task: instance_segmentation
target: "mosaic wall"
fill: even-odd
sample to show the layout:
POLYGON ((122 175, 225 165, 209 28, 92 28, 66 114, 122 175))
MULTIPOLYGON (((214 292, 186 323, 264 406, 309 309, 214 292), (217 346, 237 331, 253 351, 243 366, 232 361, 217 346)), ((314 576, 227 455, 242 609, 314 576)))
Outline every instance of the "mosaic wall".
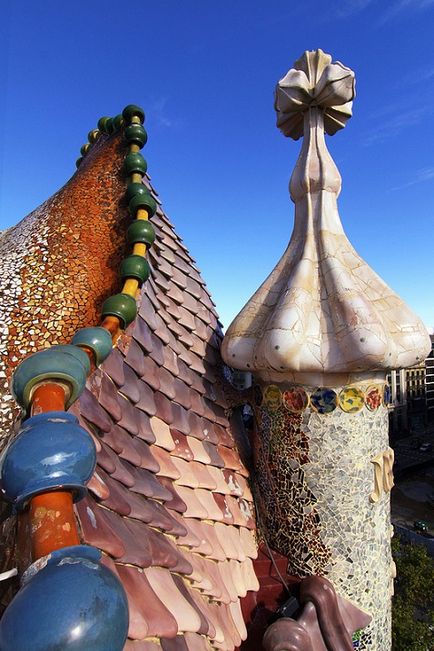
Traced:
MULTIPOLYGON (((357 412, 351 413, 335 406, 329 412, 311 398, 320 393, 309 387, 267 386, 254 388, 257 431, 254 444, 256 480, 260 494, 261 518, 269 543, 280 552, 288 556, 289 564, 288 571, 297 575, 324 574, 331 580, 337 592, 373 616, 373 623, 361 633, 357 648, 383 651, 390 650, 390 514, 389 493, 383 491, 375 504, 370 499, 374 486, 374 468, 371 459, 388 448, 388 416, 384 403, 376 404, 375 410, 357 403, 357 412), (308 406, 305 395, 310 398, 308 406)), ((354 395, 370 396, 372 391, 370 382, 358 387, 354 395)), ((331 393, 336 396, 348 396, 349 392, 341 387, 331 393)))
POLYGON ((78 328, 97 323, 102 302, 119 284, 118 268, 124 252, 126 223, 128 212, 120 201, 126 183, 121 164, 125 156, 125 145, 115 136, 108 143, 104 136, 92 148, 79 170, 61 190, 20 222, 0 235, 0 303, 2 307, 0 329, 0 450, 10 434, 12 424, 17 414, 17 408, 9 393, 9 382, 12 371, 25 355, 58 342, 67 342, 78 328))

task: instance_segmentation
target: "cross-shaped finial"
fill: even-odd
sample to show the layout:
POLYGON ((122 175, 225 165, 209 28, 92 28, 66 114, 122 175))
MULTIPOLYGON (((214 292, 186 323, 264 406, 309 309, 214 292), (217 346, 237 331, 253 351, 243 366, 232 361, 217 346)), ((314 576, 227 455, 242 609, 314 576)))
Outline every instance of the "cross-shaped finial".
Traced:
POLYGON ((277 83, 275 95, 275 107, 277 114, 277 125, 284 135, 297 140, 303 135, 304 114, 308 111, 310 107, 316 106, 324 109, 324 127, 327 134, 332 135, 338 130, 344 127, 347 121, 352 116, 352 101, 355 96, 355 76, 353 71, 339 62, 332 63, 332 57, 319 49, 315 51, 307 51, 295 62, 294 67, 277 83))

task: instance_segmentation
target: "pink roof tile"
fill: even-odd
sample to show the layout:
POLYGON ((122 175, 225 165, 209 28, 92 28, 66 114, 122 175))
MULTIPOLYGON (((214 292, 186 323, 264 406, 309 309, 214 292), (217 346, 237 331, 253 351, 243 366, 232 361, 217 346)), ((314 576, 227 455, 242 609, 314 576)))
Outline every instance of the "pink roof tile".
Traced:
MULTIPOLYGON (((123 651, 211 651, 212 647, 232 651, 244 636, 239 600, 248 590, 258 589, 251 560, 256 552, 251 505, 252 497, 227 417, 223 375, 219 348, 222 336, 212 301, 191 258, 161 209, 153 219, 157 241, 149 253, 151 276, 140 292, 137 318, 119 338, 107 360, 89 377, 86 389, 72 410, 94 439, 98 450, 98 467, 89 485, 89 496, 75 507, 82 541, 96 546, 104 552, 104 562, 118 573, 127 593, 130 615, 129 639, 123 651)), ((122 163, 124 151, 114 135, 92 148, 85 171, 79 170, 68 190, 69 203, 80 190, 82 173, 99 178, 106 174, 107 161, 118 170, 122 163)), ((70 203, 63 205, 66 189, 57 193, 57 211, 70 210, 70 203)), ((119 204, 119 188, 112 203, 119 204)), ((108 296, 111 286, 100 290, 108 296)), ((119 245, 124 250, 125 238, 119 245)))

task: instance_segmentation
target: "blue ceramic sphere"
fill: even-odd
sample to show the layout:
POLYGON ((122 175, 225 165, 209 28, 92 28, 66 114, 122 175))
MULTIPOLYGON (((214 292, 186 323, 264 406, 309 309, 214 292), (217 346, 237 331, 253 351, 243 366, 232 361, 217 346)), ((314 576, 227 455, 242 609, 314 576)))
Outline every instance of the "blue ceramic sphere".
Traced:
POLYGON ((79 425, 76 416, 65 412, 48 412, 34 416, 23 422, 21 430, 5 451, 0 471, 1 482, 7 498, 12 501, 18 510, 22 509, 33 495, 52 490, 72 490, 76 501, 85 495, 87 483, 92 476, 96 465, 96 448, 91 436, 79 425))
POLYGON ((23 585, 5 612, 0 622, 0 651, 122 651, 127 637, 128 627, 128 605, 124 589, 117 577, 106 567, 100 563, 101 552, 93 547, 79 545, 58 550, 49 555, 45 565, 39 561, 27 571, 23 578, 23 585))

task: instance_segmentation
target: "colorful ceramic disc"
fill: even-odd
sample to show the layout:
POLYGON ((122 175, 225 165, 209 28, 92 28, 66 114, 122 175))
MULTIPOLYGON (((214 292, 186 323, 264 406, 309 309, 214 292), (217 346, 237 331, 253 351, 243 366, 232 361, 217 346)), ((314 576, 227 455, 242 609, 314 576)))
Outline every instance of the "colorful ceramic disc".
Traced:
POLYGON ((263 392, 263 401, 266 405, 270 411, 274 411, 278 410, 281 405, 282 401, 282 394, 278 386, 274 385, 268 385, 263 392))
POLYGON ((339 404, 342 410, 348 413, 355 413, 359 411, 363 408, 364 404, 364 394, 359 388, 355 387, 347 387, 342 389, 339 395, 339 404))
POLYGON ((282 393, 283 402, 284 406, 291 412, 296 413, 300 413, 306 409, 309 402, 309 398, 305 390, 301 387, 294 387, 282 393))
POLYGON ((367 407, 370 411, 375 411, 381 406, 383 399, 381 387, 376 385, 372 385, 367 388, 365 398, 365 403, 367 407))
POLYGON ((336 393, 333 389, 327 388, 317 388, 311 396, 310 401, 312 408, 320 414, 324 414, 329 413, 335 410, 338 402, 338 397, 336 393))

